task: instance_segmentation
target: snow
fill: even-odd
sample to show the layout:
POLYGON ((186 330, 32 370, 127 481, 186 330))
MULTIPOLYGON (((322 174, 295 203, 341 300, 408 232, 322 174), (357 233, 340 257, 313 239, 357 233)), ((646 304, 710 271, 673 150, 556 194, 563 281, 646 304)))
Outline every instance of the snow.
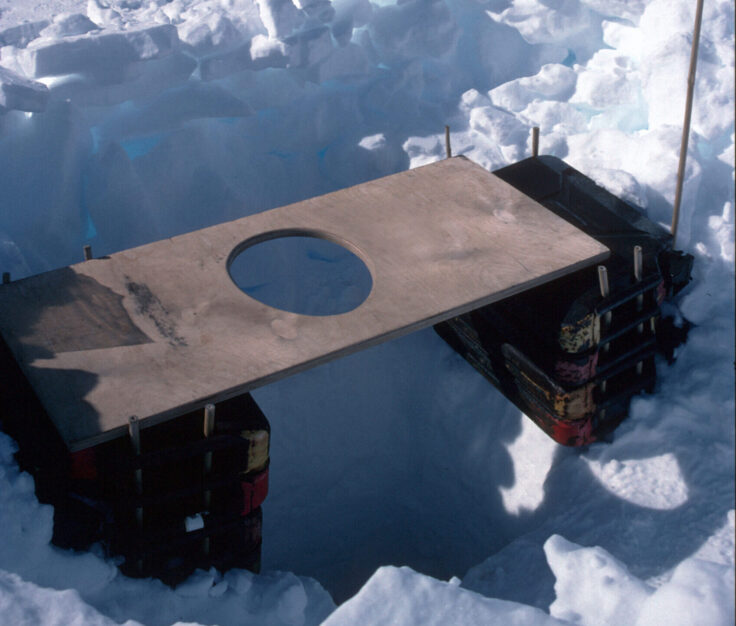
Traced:
MULTIPOLYGON (((656 394, 638 397, 612 441, 576 451, 556 446, 428 329, 260 389, 254 395, 273 425, 271 491, 264 507, 264 573, 199 571, 174 591, 155 581, 126 579, 96 552, 73 555, 51 546, 52 510, 35 499, 32 478, 17 471, 10 439, 0 433, 0 622, 18 624, 291 624, 430 623, 733 624, 734 594, 734 9, 731 0, 707 0, 705 8, 678 246, 696 256, 693 283, 668 306, 671 314, 694 324, 674 363, 659 362, 656 394)), ((442 0, 295 2, 288 0, 0 0, 0 267, 15 279, 79 261, 86 243, 99 256, 362 182, 444 157, 444 124, 450 124, 453 150, 492 170, 530 154, 530 127, 541 126, 541 152, 561 157, 614 193, 638 203, 656 223, 670 224, 695 3, 684 0, 442 0)))
POLYGON ((656 589, 631 575, 627 567, 601 548, 582 548, 555 534, 545 544, 547 560, 556 577, 555 590, 557 597, 550 607, 551 616, 574 623, 595 625, 618 624, 646 625, 663 623, 688 625, 697 624, 727 625, 733 623, 734 605, 733 597, 734 573, 733 567, 689 557, 678 565, 669 580, 656 589))
POLYGON ((688 499, 688 489, 675 455, 671 453, 643 459, 627 459, 622 462, 616 459, 603 463, 585 458, 591 471, 604 487, 622 499, 640 506, 655 509, 674 509, 686 503, 688 499))
POLYGON ((417 573, 407 567, 399 568, 386 566, 377 570, 356 596, 341 606, 324 622, 324 626, 350 626, 356 624, 390 624, 401 626, 420 624, 428 626, 481 626, 493 623, 502 623, 511 626, 553 626, 562 623, 538 609, 515 603, 484 597, 459 587, 459 578, 444 582, 417 573))
MULTIPOLYGON (((71 589, 60 591, 40 587, 32 583, 25 581, 15 574, 2 571, 0 575, 0 614, 6 624, 42 624, 50 626, 113 626, 116 622, 102 615, 84 602, 76 591, 71 589)), ((135 626, 139 623, 126 619, 125 626, 135 626)))
POLYGON ((97 32, 80 35, 49 39, 42 37, 31 42, 19 55, 20 66, 29 77, 43 77, 73 74, 92 75, 101 82, 114 81, 120 76, 124 81, 125 69, 135 62, 154 60, 171 54, 178 42, 177 29, 171 25, 157 25, 151 27, 121 32, 97 32))
POLYGON ((545 551, 548 563, 556 578, 555 587, 556 598, 550 607, 550 613, 554 616, 573 623, 600 624, 635 624, 644 603, 653 590, 643 582, 630 574, 626 567, 601 548, 583 548, 554 534, 545 544, 545 551), (602 588, 607 590, 605 594, 595 593, 602 588))

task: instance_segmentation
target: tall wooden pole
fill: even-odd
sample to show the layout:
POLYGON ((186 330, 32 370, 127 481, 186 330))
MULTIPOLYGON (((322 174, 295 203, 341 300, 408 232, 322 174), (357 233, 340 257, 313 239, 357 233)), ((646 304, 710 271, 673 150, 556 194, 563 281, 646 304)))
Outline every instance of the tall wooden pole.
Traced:
POLYGON ((704 0, 697 0, 696 11, 687 88, 687 94, 680 153, 677 178, 677 183, 671 228, 673 249, 675 247, 684 179, 690 130, 698 52, 704 0))

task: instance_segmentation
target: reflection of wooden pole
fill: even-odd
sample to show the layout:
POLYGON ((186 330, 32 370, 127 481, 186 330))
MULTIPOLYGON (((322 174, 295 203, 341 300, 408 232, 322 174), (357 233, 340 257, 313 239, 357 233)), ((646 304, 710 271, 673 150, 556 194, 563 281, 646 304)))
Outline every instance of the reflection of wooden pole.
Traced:
POLYGON ((690 129, 698 52, 703 8, 703 0, 697 0, 690 64, 687 86, 687 94, 680 153, 679 159, 676 190, 671 228, 673 250, 675 245, 679 220, 680 205, 681 205, 690 129))
MULTIPOLYGON (((203 431, 205 439, 206 438, 210 437, 214 430, 215 412, 215 404, 206 404, 204 411, 204 426, 203 431)), ((206 451, 204 459, 204 468, 205 474, 210 474, 212 463, 212 451, 206 451)))
MULTIPOLYGON (((128 429, 129 435, 135 456, 139 457, 141 453, 140 427, 138 417, 134 415, 129 417, 128 429)), ((141 497, 143 492, 142 477, 142 469, 139 467, 135 469, 135 486, 137 495, 141 497)), ((138 526, 140 532, 143 526, 143 510, 142 506, 136 506, 136 519, 138 526)), ((138 569, 141 572, 143 568, 143 562, 140 558, 137 563, 138 569)))
MULTIPOLYGON (((205 438, 210 437, 214 431, 215 415, 215 404, 207 404, 204 409, 204 418, 203 433, 205 438)), ((212 451, 206 451, 204 457, 204 479, 207 480, 212 468, 212 451)), ((209 511, 211 500, 211 493, 209 489, 204 489, 204 505, 205 511, 209 511)), ((203 551, 205 555, 209 554, 210 548, 210 544, 209 537, 205 537, 203 541, 203 551)))
MULTIPOLYGON (((643 277, 643 258, 641 246, 638 245, 633 248, 634 264, 634 276, 637 283, 642 281, 643 277)), ((637 312, 641 312, 643 310, 644 296, 640 293, 636 297, 637 312)), ((643 324, 639 324, 637 333, 642 334, 644 329, 643 324)), ((641 373, 640 363, 637 367, 637 372, 641 373)))
MULTIPOLYGON (((140 427, 138 417, 134 415, 129 418, 128 430, 134 453, 136 457, 140 456, 141 452, 140 427)), ((138 495, 142 495, 142 468, 135 468, 135 481, 136 491, 138 495)), ((142 523, 142 507, 138 506, 136 510, 136 516, 140 526, 142 523)))
POLYGON ((445 137, 446 157, 451 159, 452 155, 450 140, 450 128, 447 124, 445 127, 445 137))
POLYGON ((532 128, 532 156, 537 157, 539 153, 539 146, 540 128, 536 126, 532 128))

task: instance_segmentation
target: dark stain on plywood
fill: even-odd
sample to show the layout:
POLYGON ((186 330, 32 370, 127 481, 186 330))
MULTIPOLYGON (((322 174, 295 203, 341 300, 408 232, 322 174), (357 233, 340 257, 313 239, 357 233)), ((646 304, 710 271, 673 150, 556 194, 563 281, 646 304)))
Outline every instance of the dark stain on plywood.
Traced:
POLYGON ((127 276, 125 285, 128 292, 134 299, 137 312, 141 315, 147 316, 154 324, 156 328, 163 338, 167 340, 170 345, 175 346, 187 346, 186 340, 177 334, 177 328, 169 313, 158 298, 154 295, 146 284, 133 282, 127 276))

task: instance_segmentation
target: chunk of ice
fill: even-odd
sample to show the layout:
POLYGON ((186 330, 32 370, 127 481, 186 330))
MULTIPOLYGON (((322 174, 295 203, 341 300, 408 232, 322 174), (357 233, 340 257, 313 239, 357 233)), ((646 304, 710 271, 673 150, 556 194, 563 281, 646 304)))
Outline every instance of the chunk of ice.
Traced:
POLYGON ((48 101, 49 93, 48 88, 41 83, 24 78, 8 69, 0 67, 0 113, 10 110, 17 110, 31 112, 39 112, 45 110, 48 101))

